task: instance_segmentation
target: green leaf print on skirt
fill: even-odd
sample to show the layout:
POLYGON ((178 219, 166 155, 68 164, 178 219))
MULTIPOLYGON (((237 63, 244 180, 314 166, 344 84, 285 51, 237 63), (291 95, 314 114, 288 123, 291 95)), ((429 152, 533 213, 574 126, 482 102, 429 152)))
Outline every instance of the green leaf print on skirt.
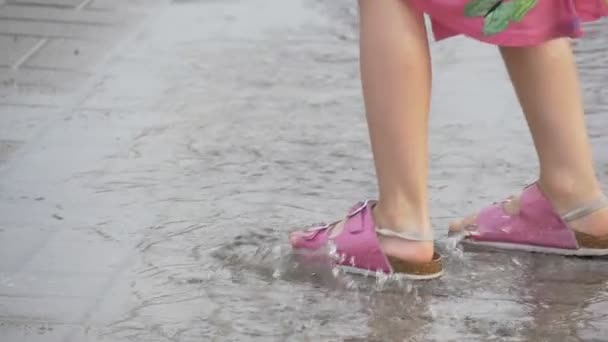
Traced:
POLYGON ((465 7, 465 16, 470 17, 485 17, 483 31, 484 35, 489 36, 497 34, 507 29, 512 22, 520 22, 537 4, 539 0, 512 0, 507 2, 503 0, 471 0, 465 7))

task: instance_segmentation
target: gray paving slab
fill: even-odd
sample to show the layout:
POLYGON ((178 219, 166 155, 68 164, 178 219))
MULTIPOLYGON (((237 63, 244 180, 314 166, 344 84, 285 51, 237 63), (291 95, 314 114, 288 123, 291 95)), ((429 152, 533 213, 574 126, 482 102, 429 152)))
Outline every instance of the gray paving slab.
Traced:
POLYGON ((3 139, 25 141, 32 139, 51 119, 51 115, 52 109, 46 109, 24 108, 20 106, 0 106, 0 135, 3 139))
POLYGON ((0 22, 0 32, 5 35, 20 35, 43 38, 43 37, 58 38, 72 38, 90 40, 101 40, 116 36, 119 32, 116 28, 105 26, 86 25, 70 23, 47 22, 43 21, 38 22, 34 25, 26 21, 14 19, 2 19, 0 22))
POLYGON ((123 36, 143 18, 148 10, 155 7, 153 3, 139 5, 134 1, 115 3, 99 2, 106 5, 106 11, 99 11, 87 8, 87 5, 94 5, 93 1, 82 1, 75 7, 68 2, 13 2, 0 8, 0 88, 0 102, 6 104, 30 106, 61 106, 67 104, 75 91, 79 90, 92 74, 91 72, 107 55, 123 36))
POLYGON ((2 50, 0 52, 0 67, 11 67, 15 64, 29 51, 37 44, 39 40, 35 38, 29 37, 18 36, 0 35, 0 46, 2 46, 2 50))
POLYGON ((77 72, 92 72, 105 55, 106 52, 111 43, 107 43, 91 41, 63 39, 52 39, 41 48, 30 58, 23 64, 22 68, 37 68, 51 70, 61 70, 77 72))
POLYGON ((83 0, 52 0, 48 1, 44 0, 5 0, 7 4, 16 4, 30 6, 34 7, 39 6, 54 8, 66 8, 71 9, 76 7, 85 1, 83 0))
POLYGON ((166 4, 170 2, 170 0, 131 0, 127 1, 117 0, 90 0, 83 9, 91 11, 108 11, 116 13, 123 12, 126 8, 128 12, 128 10, 135 9, 138 11, 144 10, 147 8, 153 9, 155 6, 166 4))
POLYGON ((62 23, 73 23, 94 26, 98 26, 122 24, 127 19, 123 13, 113 13, 97 11, 77 10, 67 10, 63 8, 51 8, 40 6, 26 6, 18 5, 6 5, 0 9, 0 19, 15 19, 19 20, 51 22, 62 23))
MULTIPOLYGON (((96 337, 89 337, 85 328, 75 325, 44 323, 33 321, 4 321, 0 323, 0 328, 6 333, 2 336, 8 341, 22 342, 20 341, 34 342, 59 341, 70 335, 73 331, 78 330, 79 332, 78 341, 85 342, 91 342, 104 341, 111 342, 108 340, 103 340, 96 337)), ((119 342, 123 341, 115 341, 119 342)))
POLYGON ((15 140, 0 140, 0 164, 8 160, 12 155, 23 143, 23 141, 15 140))
POLYGON ((121 3, 124 3, 120 0, 94 0, 86 7, 88 10, 99 11, 105 11, 112 10, 118 8, 120 8, 121 3))
POLYGON ((12 244, 4 243, 1 253, 2 259, 0 262, 0 271, 3 275, 4 283, 4 290, 13 290, 14 286, 13 275, 9 279, 8 274, 13 274, 22 267, 23 263, 27 262, 36 250, 45 244, 48 239, 51 235, 52 231, 47 227, 40 225, 34 228, 32 226, 4 221, 2 225, 2 236, 5 241, 12 241, 12 244))
POLYGON ((34 298, 30 297, 21 298, 17 297, 3 296, 0 305, 0 317, 4 317, 27 318, 40 321, 58 321, 70 324, 77 324, 81 314, 85 309, 87 305, 87 301, 77 298, 43 297, 34 298))
POLYGON ((60 70, 46 69, 42 70, 34 69, 24 69, 18 70, 11 68, 0 68, 0 100, 4 103, 9 103, 13 101, 21 102, 25 99, 30 98, 26 102, 45 104, 59 99, 62 94, 73 92, 91 76, 88 73, 75 70, 60 70), (46 101, 45 97, 52 97, 46 101))

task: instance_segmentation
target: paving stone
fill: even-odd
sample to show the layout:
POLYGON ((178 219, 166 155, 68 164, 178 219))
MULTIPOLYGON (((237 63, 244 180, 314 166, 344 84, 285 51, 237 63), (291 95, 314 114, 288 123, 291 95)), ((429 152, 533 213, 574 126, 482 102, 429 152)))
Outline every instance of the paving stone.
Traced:
MULTIPOLYGON (((110 275, 120 264, 127 252, 124 247, 115 241, 107 240, 97 234, 92 230, 84 230, 77 231, 62 231, 54 232, 47 243, 34 253, 32 257, 24 267, 24 271, 34 273, 43 271, 58 274, 64 274, 70 276, 93 275, 110 275)), ((49 220, 65 221, 65 225, 70 225, 70 221, 75 219, 68 214, 57 213, 54 217, 50 217, 49 220)))
POLYGON ((61 105, 66 103, 66 94, 70 94, 86 81, 97 64, 116 42, 120 41, 121 34, 139 20, 143 14, 133 2, 113 3, 113 11, 77 10, 73 7, 78 4, 93 4, 93 2, 71 1, 11 1, 0 9, 0 102, 21 105, 61 105), (21 70, 14 70, 12 66, 17 66, 21 70))
POLYGON ((0 67, 10 67, 19 60, 38 43, 39 39, 30 37, 18 36, 0 35, 0 67))
POLYGON ((32 67, 53 70, 63 70, 88 72, 92 72, 98 61, 102 59, 107 51, 106 44, 89 41, 64 39, 53 39, 46 44, 22 66, 25 68, 32 67))
POLYGON ((2 276, 0 271, 0 298, 5 297, 48 297, 94 299, 108 280, 109 276, 81 275, 57 274, 43 271, 41 272, 19 272, 15 274, 2 276))
POLYGON ((106 339, 89 336, 92 327, 72 324, 66 324, 58 322, 50 322, 22 319, 24 320, 10 319, 0 319, 0 332, 2 333, 3 341, 10 342, 62 342, 66 341, 66 336, 72 336, 73 339, 69 342, 123 342, 121 341, 111 341, 106 339))
POLYGON ((38 297, 13 297, 5 296, 0 298, 0 321, 8 320, 6 318, 25 318, 45 322, 56 322, 77 324, 90 304, 90 300, 79 298, 38 297))
POLYGON ((126 20, 126 16, 122 13, 113 13, 89 11, 81 11, 69 10, 58 8, 51 8, 30 6, 8 5, 0 8, 0 19, 25 19, 29 21, 42 21, 66 23, 77 23, 94 26, 99 25, 105 25, 118 24, 122 23, 126 20))
POLYGON ((77 38, 97 41, 117 36, 121 30, 116 28, 107 26, 96 26, 66 23, 44 22, 39 21, 34 23, 22 20, 4 19, 0 21, 0 33, 4 35, 22 35, 46 38, 46 37, 57 38, 77 38))
POLYGON ((0 105, 0 140, 15 140, 26 141, 33 137, 48 121, 53 119, 52 115, 56 110, 45 108, 31 108, 19 106, 5 106, 0 105))
POLYGON ((127 1, 121 0, 92 0, 85 8, 85 10, 96 11, 110 11, 114 12, 124 10, 126 6, 128 8, 135 9, 138 11, 144 11, 149 8, 153 8, 159 5, 168 3, 173 0, 131 0, 127 1))
POLYGON ((88 10, 93 10, 112 11, 120 7, 122 0, 94 0, 85 8, 88 10))
POLYGON ((65 102, 61 95, 70 94, 85 82, 88 78, 90 74, 75 71, 57 70, 37 70, 27 69, 15 70, 8 68, 0 68, 0 102, 5 103, 42 104, 54 105, 65 102))
POLYGON ((6 0, 6 4, 15 4, 33 6, 58 7, 56 8, 74 8, 82 3, 85 0, 25 0, 6 0))
MULTIPOLYGON (((11 274, 18 270, 23 266, 23 262, 29 258, 34 249, 43 244, 49 236, 49 232, 39 228, 33 228, 19 224, 11 224, 3 220, 0 224, 0 274, 11 274)), ((11 286, 12 282, 4 275, 4 281, 0 281, 0 286, 6 287, 11 286)), ((26 212, 21 212, 21 215, 26 215, 26 212)), ((6 214, 2 216, 6 217, 6 214)))
POLYGON ((22 141, 8 140, 0 140, 0 164, 7 161, 10 157, 23 143, 22 141))

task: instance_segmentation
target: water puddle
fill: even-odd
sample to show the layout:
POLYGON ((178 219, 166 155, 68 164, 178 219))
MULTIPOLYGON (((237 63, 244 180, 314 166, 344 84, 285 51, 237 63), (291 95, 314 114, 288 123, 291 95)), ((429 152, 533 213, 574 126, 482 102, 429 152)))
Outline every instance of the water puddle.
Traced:
MULTIPOLYGON (((325 325, 331 325, 332 317, 345 317, 354 307, 366 324, 366 331, 352 336, 390 339, 400 335, 427 340, 443 340, 447 336, 457 339, 481 339, 526 341, 536 336, 553 337, 572 332, 573 326, 587 320, 593 320, 595 328, 607 329, 606 323, 598 323, 597 315, 606 298, 606 281, 608 274, 603 263, 576 258, 490 251, 468 251, 457 244, 461 237, 455 236, 443 241, 438 245, 446 260, 446 274, 441 280, 426 282, 403 281, 390 276, 370 273, 368 277, 348 274, 333 266, 338 256, 330 245, 321 253, 303 256, 293 252, 287 244, 266 243, 265 239, 250 239, 238 238, 232 243, 214 251, 212 257, 232 272, 250 274, 242 278, 263 279, 267 288, 289 288, 288 293, 277 294, 275 300, 304 301, 319 296, 334 303, 325 325), (546 322, 552 322, 552 327, 545 326, 546 322), (562 319, 569 316, 572 321, 562 319)), ((255 293, 252 283, 246 280, 239 285, 249 287, 248 291, 255 293)), ((589 333, 589 328, 579 328, 581 332, 589 333)), ((307 305, 305 310, 319 311, 307 305)))

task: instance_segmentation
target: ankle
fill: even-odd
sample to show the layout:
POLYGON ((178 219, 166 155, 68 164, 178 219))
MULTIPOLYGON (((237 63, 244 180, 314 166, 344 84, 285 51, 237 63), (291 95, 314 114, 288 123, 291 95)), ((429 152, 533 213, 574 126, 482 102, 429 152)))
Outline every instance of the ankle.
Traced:
POLYGON ((424 208, 406 203, 397 204, 388 202, 382 202, 380 200, 373 210, 374 218, 378 228, 387 229, 399 232, 400 231, 416 231, 429 230, 431 229, 430 220, 426 208, 424 208))
MULTIPOLYGON (((390 230, 407 235, 418 236, 432 236, 432 231, 426 208, 418 208, 410 204, 404 203, 397 205, 393 202, 378 202, 373 210, 374 218, 377 228, 390 230)), ((379 236, 383 251, 389 256, 412 262, 424 263, 432 260, 434 253, 433 241, 412 241, 399 237, 383 236, 379 236)))
POLYGON ((568 210, 586 203, 595 200, 602 195, 602 190, 598 180, 595 176, 591 177, 584 177, 576 176, 569 174, 564 173, 560 174, 553 174, 550 176, 541 175, 538 183, 540 187, 556 209, 560 211, 564 210, 568 210))

